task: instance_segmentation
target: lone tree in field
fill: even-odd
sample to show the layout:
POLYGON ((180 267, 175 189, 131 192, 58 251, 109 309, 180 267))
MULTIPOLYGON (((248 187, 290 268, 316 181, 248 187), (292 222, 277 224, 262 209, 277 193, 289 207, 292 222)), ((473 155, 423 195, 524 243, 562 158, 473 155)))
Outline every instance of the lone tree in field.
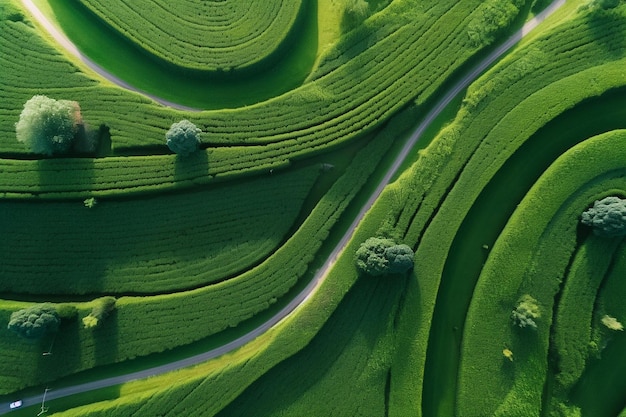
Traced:
POLYGON ((356 252, 355 257, 357 268, 362 272, 372 276, 379 276, 389 274, 403 274, 413 268, 414 263, 413 259, 414 253, 410 247, 404 244, 397 244, 391 239, 373 237, 368 239, 362 244, 356 252))
POLYGON ((626 200, 620 198, 615 196, 610 196, 600 200, 596 200, 591 208, 582 213, 581 218, 581 222, 586 225, 592 227, 594 234, 598 236, 607 237, 617 237, 626 235, 626 200))
POLYGON ((48 303, 44 303, 20 310, 11 314, 8 329, 26 338, 33 339, 39 339, 58 330, 60 322, 60 318, 54 306, 48 303))
POLYGON ((45 155, 62 154, 66 153, 71 149, 76 136, 82 123, 82 118, 79 105, 75 101, 51 99, 43 95, 35 95, 25 103, 24 108, 20 115, 19 121, 15 124, 17 140, 26 144, 32 152, 45 155))
POLYGON ((172 125, 166 134, 166 143, 170 150, 182 156, 186 156, 198 150, 200 143, 200 134, 203 132, 191 122, 187 120, 182 120, 173 124, 172 125))
POLYGON ((111 296, 107 296, 94 300, 95 304, 90 314, 82 319, 83 324, 85 328, 93 328, 98 327, 107 316, 115 309, 116 299, 111 296))
POLYGON ((511 318, 514 324, 521 328, 530 328, 536 331, 537 327, 536 320, 541 316, 539 304, 532 296, 525 294, 519 300, 516 307, 512 312, 511 318))

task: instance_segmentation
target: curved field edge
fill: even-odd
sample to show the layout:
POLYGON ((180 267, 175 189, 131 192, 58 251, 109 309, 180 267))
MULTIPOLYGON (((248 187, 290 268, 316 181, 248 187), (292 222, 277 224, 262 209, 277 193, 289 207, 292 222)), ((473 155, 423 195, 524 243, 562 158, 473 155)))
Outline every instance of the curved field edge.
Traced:
POLYGON ((389 203, 389 200, 387 200, 387 203, 389 203))
MULTIPOLYGON (((144 147, 163 147, 162 136, 170 123, 180 117, 188 117, 205 131, 204 140, 205 146, 232 145, 209 149, 206 154, 213 163, 209 167, 208 178, 205 171, 178 179, 172 177, 170 172, 148 168, 150 178, 163 178, 158 183, 206 181, 213 176, 222 176, 227 173, 252 174, 262 165, 265 169, 280 167, 288 160, 313 152, 321 152, 371 130, 417 95, 424 100, 456 69, 479 49, 462 44, 454 46, 460 51, 451 62, 449 55, 433 54, 432 50, 422 50, 416 69, 399 51, 418 41, 431 45, 444 34, 433 31, 432 26, 421 26, 417 34, 410 31, 407 23, 392 13, 400 4, 370 17, 364 26, 350 33, 354 35, 339 50, 356 56, 345 63, 339 54, 320 66, 325 72, 303 87, 268 102, 238 110, 192 114, 164 109, 153 105, 144 105, 137 101, 137 96, 113 89, 104 91, 98 84, 86 89, 73 90, 72 96, 81 102, 86 122, 94 126, 102 124, 109 126, 114 150, 137 149, 144 147), (434 74, 424 66, 429 59, 442 72, 434 74), (250 146, 232 147, 237 144, 260 144, 274 142, 262 149, 250 146), (363 50, 365 44, 356 36, 360 33, 373 44, 363 50), (370 63, 371 68, 362 66, 355 61, 370 63), (109 116, 112 109, 117 109, 114 120, 109 116), (359 103, 352 103, 350 97, 359 97, 359 103), (397 66, 397 74, 387 73, 397 66), (378 84, 374 78, 388 80, 378 84), (137 125, 138 118, 147 122, 137 125), (363 83, 363 79, 370 79, 371 83, 363 83), (346 79, 351 82, 337 82, 346 79), (369 91, 373 85, 376 91, 369 91)), ((6 160, 2 161, 7 173, 7 180, 2 186, 9 186, 17 180, 11 173, 19 170, 22 181, 21 192, 14 185, 11 191, 16 196, 37 188, 33 184, 26 186, 23 181, 33 180, 30 171, 37 169, 32 162, 6 160)), ((64 161, 65 171, 70 177, 86 168, 83 163, 72 159, 64 161)), ((111 185, 101 184, 95 187, 83 181, 82 185, 74 184, 86 192, 111 189, 111 185)), ((95 161, 100 175, 107 175, 104 168, 116 166, 116 159, 103 158, 107 163, 95 161)), ((138 171, 137 179, 132 190, 154 189, 138 171)), ((49 191, 60 194, 64 191, 63 178, 57 178, 55 191, 52 185, 49 191)), ((22 149, 6 141, 7 151, 22 153, 22 149)), ((173 165, 173 158, 164 155, 159 164, 173 165)), ((445 15, 441 24, 448 29, 452 16, 445 15)), ((423 14, 419 18, 425 23, 438 17, 423 14)), ((16 116, 16 110, 25 99, 16 101, 11 112, 16 116)), ((463 38, 462 28, 453 32, 452 36, 463 38)), ((436 12, 440 14, 446 10, 440 7, 436 12)), ((461 13, 472 12, 468 8, 461 13)))
MULTIPOLYGON (((351 242, 342 253, 317 291, 293 313, 270 330, 238 350, 197 366, 151 378, 127 383, 120 388, 118 399, 87 405, 58 413, 59 416, 108 415, 115 410, 125 413, 133 413, 139 410, 158 409, 165 415, 178 415, 189 404, 203 404, 202 409, 195 410, 200 415, 214 415, 225 407, 247 387, 277 364, 301 350, 314 338, 358 278, 353 265, 353 254, 360 242, 373 234, 384 217, 386 201, 381 200, 379 209, 373 209, 370 216, 359 225, 351 242)), ((89 394, 84 394, 85 401, 89 402, 89 394)), ((49 406, 56 406, 53 400, 49 406)))
POLYGON ((626 131, 615 131, 588 140, 576 146, 559 158, 533 187, 518 208, 491 252, 477 285, 467 317, 466 328, 471 329, 464 334, 462 364, 459 379, 459 411, 464 415, 539 415, 542 408, 543 388, 548 371, 548 348, 554 298, 576 245, 576 231, 580 213, 594 200, 626 185, 623 148, 614 146, 625 141, 626 131), (539 301, 543 312, 536 335, 514 330, 510 322, 511 311, 520 295, 529 293, 539 301), (511 349, 520 358, 509 365, 502 356, 503 346, 511 349), (479 386, 473 382, 482 377, 484 382, 479 386), (491 347, 485 350, 484 342, 489 340, 491 347), (484 317, 491 317, 487 323, 484 317))
MULTIPOLYGON (((285 302, 281 298, 305 276, 309 265, 341 215, 379 163, 378 158, 389 149, 391 138, 382 133, 357 155, 350 166, 324 196, 294 234, 268 258, 259 265, 230 280, 189 291, 146 297, 122 297, 118 300, 115 316, 94 332, 80 329, 77 322, 68 323, 62 330, 67 336, 57 338, 58 350, 67 357, 67 361, 28 361, 18 360, 25 355, 37 358, 45 342, 33 344, 15 337, 2 338, 2 352, 16 360, 5 362, 6 367, 0 372, 7 393, 23 387, 52 380, 77 371, 170 349, 209 337, 227 328, 235 326, 278 303, 285 302)), ((14 302, 6 301, 7 309, 1 309, 5 321, 16 308, 14 302)), ((86 314, 81 306, 80 316, 86 314)))
POLYGON ((247 6, 235 3, 229 8, 237 10, 238 14, 221 18, 210 13, 219 11, 220 3, 212 4, 213 8, 196 6, 192 16, 188 5, 174 4, 168 10, 158 3, 146 11, 146 4, 136 3, 130 5, 118 2, 99 3, 87 0, 74 2, 74 7, 84 7, 91 11, 100 21, 143 51, 176 68, 212 72, 228 72, 254 69, 265 61, 276 59, 277 55, 285 51, 285 44, 291 43, 295 26, 303 24, 300 20, 305 18, 308 3, 315 0, 303 0, 285 3, 281 1, 257 3, 251 3, 247 6))
POLYGON ((92 67, 99 66, 98 72, 105 70, 112 74, 105 77, 111 79, 113 75, 123 80, 125 87, 142 93, 167 106, 186 109, 219 109, 240 107, 270 99, 300 86, 311 70, 318 56, 319 46, 317 1, 305 1, 296 24, 285 42, 264 60, 256 65, 236 73, 223 71, 205 71, 181 68, 160 59, 140 48, 128 38, 120 35, 85 8, 72 2, 51 1, 35 3, 57 27, 61 27, 63 31, 76 45, 81 53, 77 54, 80 61, 92 67), (116 54, 109 54, 109 50, 115 50, 116 54))

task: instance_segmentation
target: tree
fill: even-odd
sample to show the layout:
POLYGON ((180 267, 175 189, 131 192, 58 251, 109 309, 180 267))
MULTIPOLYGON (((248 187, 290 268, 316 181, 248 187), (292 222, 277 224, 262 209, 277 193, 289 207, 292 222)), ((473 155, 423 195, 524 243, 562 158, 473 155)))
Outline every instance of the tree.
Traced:
POLYGON ((43 304, 38 304, 28 308, 20 310, 11 314, 9 323, 7 328, 21 336, 31 339, 38 339, 57 331, 60 323, 60 319, 56 309, 52 304, 45 303, 43 304))
POLYGON ((626 235, 626 200, 620 198, 615 196, 610 196, 600 200, 596 200, 591 208, 582 213, 581 218, 582 223, 593 228, 593 232, 598 236, 607 237, 616 237, 626 235))
POLYGON ((98 327, 107 316, 115 309, 116 301, 114 297, 110 296, 106 296, 98 299, 94 301, 95 304, 90 314, 82 319, 83 324, 85 328, 93 328, 98 327))
POLYGON ((74 101, 52 99, 42 95, 35 95, 25 103, 18 122, 15 124, 17 140, 27 145, 33 153, 48 155, 67 153, 71 148, 82 123, 82 119, 78 103, 74 101))
POLYGON ((536 321, 541 315, 540 308, 536 299, 526 293, 519 300, 516 307, 512 312, 511 318, 515 325, 521 328, 530 328, 536 331, 537 327, 536 321))
POLYGON ((187 120, 180 120, 182 121, 172 124, 172 125, 166 134, 166 143, 170 150, 182 156, 186 156, 198 150, 200 143, 200 134, 203 132, 191 122, 187 120))
POLYGON ((388 274, 403 274, 410 270, 413 266, 413 260, 414 254, 412 250, 409 246, 402 244, 398 245, 391 239, 372 237, 361 244, 355 255, 356 264, 358 269, 362 272, 372 276, 378 276, 388 274))

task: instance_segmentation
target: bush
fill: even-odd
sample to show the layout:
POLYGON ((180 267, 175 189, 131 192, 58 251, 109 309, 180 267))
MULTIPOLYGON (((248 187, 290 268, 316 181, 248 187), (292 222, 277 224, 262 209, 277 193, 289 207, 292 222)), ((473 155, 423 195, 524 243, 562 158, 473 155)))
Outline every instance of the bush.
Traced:
POLYGON ((71 148, 82 121, 79 104, 75 101, 61 100, 55 100, 42 95, 35 95, 24 104, 24 108, 20 115, 19 121, 15 125, 17 141, 27 144, 32 152, 47 155, 67 153, 71 148))
POLYGON ((512 312, 512 320, 515 325, 521 328, 530 328, 536 331, 537 327, 536 321, 540 316, 540 308, 536 299, 526 293, 520 299, 516 307, 512 312))
POLYGON ((116 299, 111 296, 107 296, 95 300, 95 304, 90 314, 82 319, 83 324, 85 328, 94 328, 100 325, 103 320, 115 309, 116 299))
POLYGON ((414 253, 410 247, 403 244, 397 245, 393 240, 389 239, 372 237, 366 240, 358 249, 355 257, 358 269, 362 272, 372 276, 378 276, 388 274, 403 274, 413 268, 414 263, 413 259, 414 253))
POLYGON ((187 120, 180 120, 182 121, 172 124, 172 125, 166 134, 166 143, 170 150, 183 156, 186 156, 198 150, 200 142, 199 135, 203 132, 191 122, 187 120))
POLYGON ((616 237, 626 235, 626 200, 620 198, 615 196, 610 196, 600 200, 596 200, 591 208, 582 213, 581 218, 582 223, 593 228, 594 235, 605 237, 616 237))
POLYGON ((7 328, 12 331, 23 337, 31 339, 38 339, 57 331, 60 323, 60 319, 56 309, 52 304, 44 303, 20 310, 11 314, 9 323, 7 328))

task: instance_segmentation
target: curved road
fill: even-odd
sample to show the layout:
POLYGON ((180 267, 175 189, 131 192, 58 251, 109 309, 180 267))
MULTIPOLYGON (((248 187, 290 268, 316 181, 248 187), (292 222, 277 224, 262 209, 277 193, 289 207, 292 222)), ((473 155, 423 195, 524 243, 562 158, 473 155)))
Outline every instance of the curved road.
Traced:
MULTIPOLYGON (((487 68, 560 7, 565 4, 565 0, 554 0, 544 11, 529 21, 505 42, 486 57, 448 91, 437 103, 414 131, 388 171, 322 267, 318 270, 313 279, 291 302, 275 315, 256 329, 227 344, 204 353, 149 369, 50 391, 46 395, 46 399, 51 400, 115 385, 172 371, 200 363, 227 353, 246 344, 276 325, 309 299, 325 279, 338 258, 349 242, 356 228, 385 188, 396 174, 410 151, 415 145, 423 133, 451 101, 487 68)), ((30 0, 22 0, 24 4, 37 20, 69 51, 98 72, 105 71, 80 53, 72 43, 49 22, 30 0)), ((23 407, 41 404, 44 393, 23 399, 23 407)), ((0 416, 11 411, 8 403, 0 404, 0 416)), ((106 78, 115 82, 116 77, 108 73, 106 78)), ((127 84, 120 80, 120 87, 128 88, 127 84)))

